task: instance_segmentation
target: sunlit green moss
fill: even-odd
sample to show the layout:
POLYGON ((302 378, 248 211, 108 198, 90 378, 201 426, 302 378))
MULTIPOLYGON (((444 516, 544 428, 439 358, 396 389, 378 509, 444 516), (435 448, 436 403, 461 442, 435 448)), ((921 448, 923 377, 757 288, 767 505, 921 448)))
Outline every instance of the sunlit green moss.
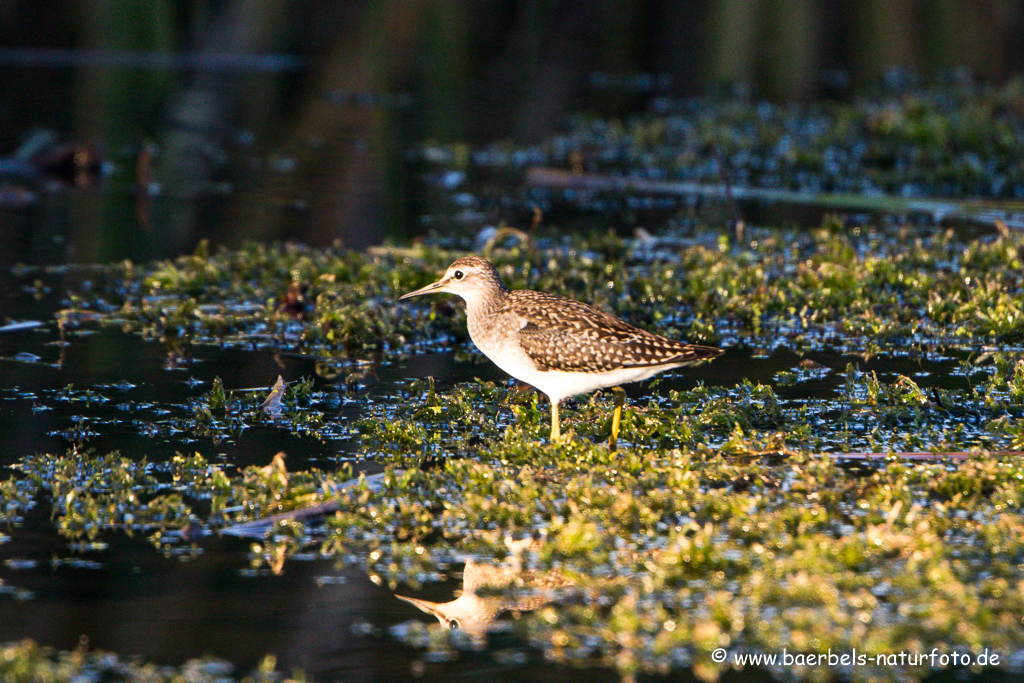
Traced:
MULTIPOLYGON (((492 256, 510 286, 536 288, 585 299, 637 323, 656 326, 665 334, 712 342, 722 337, 758 344, 797 329, 806 345, 905 351, 934 344, 971 350, 982 344, 1024 342, 1024 312, 1020 304, 1024 285, 1018 254, 1024 253, 1024 236, 1017 233, 962 243, 946 232, 923 238, 906 229, 871 231, 872 250, 864 253, 855 248, 862 238, 845 231, 826 229, 803 233, 757 230, 757 239, 721 250, 697 245, 675 249, 672 267, 627 266, 611 253, 601 254, 580 238, 567 238, 570 249, 498 252, 492 256)), ((96 288, 94 296, 124 301, 122 307, 99 317, 156 338, 244 344, 327 354, 407 353, 414 348, 466 340, 464 316, 452 300, 440 297, 424 304, 397 304, 396 297, 434 278, 458 253, 423 247, 413 260, 402 250, 372 256, 335 249, 307 249, 289 245, 271 248, 250 246, 239 252, 223 251, 204 261, 184 256, 175 262, 131 267, 130 272, 138 280, 125 287, 127 272, 113 266, 106 279, 108 289, 96 288), (279 300, 297 278, 306 286, 310 309, 292 310, 279 300)), ((78 299, 89 307, 88 292, 78 299)))
MULTIPOLYGON (((721 646, 756 651, 887 651, 982 646, 1008 653, 1024 644, 1024 524, 1020 514, 1024 473, 1018 457, 981 454, 962 465, 891 463, 867 476, 841 468, 831 459, 793 451, 765 455, 764 443, 748 454, 724 456, 705 449, 623 451, 612 456, 605 447, 582 439, 554 448, 510 431, 490 443, 489 457, 452 459, 445 467, 389 473, 378 492, 357 487, 340 496, 333 493, 345 474, 288 473, 279 462, 230 475, 197 456, 180 456, 163 467, 131 463, 115 456, 32 459, 19 467, 28 479, 51 491, 60 530, 72 538, 89 532, 70 520, 83 517, 62 487, 72 485, 117 505, 94 505, 92 521, 101 528, 117 528, 129 518, 160 540, 168 530, 198 524, 216 527, 230 522, 217 510, 234 509, 230 519, 248 519, 333 498, 338 506, 325 531, 313 532, 293 523, 277 526, 273 537, 253 545, 253 564, 280 570, 290 555, 308 548, 360 562, 386 585, 417 584, 437 571, 453 551, 504 556, 499 534, 543 532, 545 540, 527 566, 540 571, 558 569, 579 592, 569 607, 524 614, 515 626, 557 661, 571 661, 585 651, 587 661, 648 672, 675 666, 684 651, 686 661, 701 661, 705 677, 722 672, 708 660, 708 649, 721 646), (215 502, 205 519, 187 509, 176 515, 148 516, 155 505, 141 493, 174 487, 174 500, 215 502)), ((409 410, 414 413, 442 400, 436 395, 409 410)))
MULTIPOLYGON (((253 673, 235 678, 232 664, 212 658, 191 660, 179 667, 147 663, 136 658, 125 658, 99 651, 91 651, 84 647, 71 651, 59 651, 38 645, 29 639, 18 643, 0 644, 0 678, 9 683, 75 683, 80 681, 115 680, 127 683, 177 683, 184 680, 193 683, 272 683, 283 680, 284 676, 277 671, 276 660, 273 656, 266 657, 253 673)), ((306 679, 300 672, 294 672, 290 680, 301 681, 306 679)))
MULTIPOLYGON (((565 409, 564 425, 576 438, 555 446, 547 443, 547 409, 533 397, 487 383, 469 383, 441 393, 428 381, 409 382, 396 405, 378 403, 360 426, 363 453, 391 467, 378 492, 357 486, 339 494, 348 472, 288 471, 283 457, 263 466, 227 471, 193 453, 160 464, 77 449, 63 456, 42 455, 23 459, 14 476, 0 484, 7 522, 15 524, 27 506, 42 499, 52 505, 56 528, 72 541, 114 532, 144 533, 161 549, 180 545, 193 527, 214 529, 330 500, 338 506, 323 531, 314 532, 295 522, 280 523, 270 537, 252 544, 252 567, 283 571, 290 556, 311 550, 360 564, 383 585, 418 585, 446 568, 457 553, 505 557, 502 534, 541 534, 545 540, 526 565, 537 572, 558 571, 576 590, 569 607, 524 614, 515 628, 554 660, 595 662, 629 671, 661 671, 688 662, 709 679, 724 671, 710 662, 708 646, 760 651, 857 650, 879 652, 927 647, 991 647, 1008 653, 1024 644, 1024 521, 1024 468, 1016 455, 979 454, 965 462, 910 463, 894 460, 866 469, 847 469, 817 452, 865 446, 873 433, 888 448, 909 449, 927 432, 931 444, 968 448, 949 413, 956 410, 989 427, 991 442, 1008 449, 1018 437, 1014 390, 1021 365, 996 354, 988 384, 970 392, 925 392, 907 376, 888 381, 849 366, 840 398, 788 405, 768 386, 745 382, 731 389, 699 387, 625 409, 621 450, 610 454, 605 444, 612 397, 596 393, 565 409)), ((236 395, 216 386, 196 402, 216 420, 232 413, 258 416, 264 394, 236 395)), ((315 391, 308 381, 286 388, 281 413, 298 416, 315 391)), ((67 400, 96 401, 96 395, 67 391, 67 400)), ((281 428, 314 428, 298 417, 281 428)))
MULTIPOLYGON (((695 221, 684 208, 671 220, 696 227, 654 249, 607 230, 608 211, 592 196, 599 221, 574 235, 558 223, 543 224, 528 244, 499 245, 489 253, 509 287, 545 290, 577 298, 669 336, 736 348, 832 351, 852 357, 936 355, 960 360, 958 383, 931 388, 919 377, 803 364, 777 373, 774 384, 701 385, 625 406, 620 451, 606 449, 612 398, 600 393, 579 398, 562 412, 568 443, 548 444, 548 408, 536 395, 478 381, 439 392, 429 380, 404 383, 349 428, 361 456, 387 468, 379 489, 348 481, 351 472, 290 471, 282 455, 263 467, 227 470, 193 454, 153 464, 140 455, 98 455, 87 450, 92 428, 87 412, 64 434, 73 445, 69 454, 24 457, 0 487, 0 521, 14 527, 31 505, 51 505, 55 527, 72 542, 114 533, 142 533, 167 552, 195 526, 209 531, 323 502, 337 506, 320 530, 287 519, 250 545, 251 568, 286 572, 289 557, 312 550, 361 566, 381 585, 416 587, 452 570, 461 556, 508 558, 507 535, 537 538, 536 548, 523 555, 524 571, 563 577, 560 592, 541 609, 523 611, 511 629, 552 662, 614 667, 624 675, 689 668, 706 680, 728 671, 710 652, 908 652, 992 649, 1007 657, 1024 649, 1024 425, 1024 235, 1014 230, 981 236, 879 218, 874 224, 830 215, 809 231, 747 225, 743 237, 695 221), (840 455, 858 452, 973 451, 967 460, 909 462, 894 458, 857 466, 839 464, 840 455), (828 378, 838 387, 831 395, 788 400, 803 381, 828 378)), ((372 360, 385 363, 427 349, 467 354, 465 310, 450 297, 398 304, 397 296, 427 284, 473 241, 467 234, 369 252, 281 245, 209 250, 161 263, 115 265, 94 273, 59 316, 69 334, 97 320, 179 348, 191 343, 231 344, 318 356, 322 375, 347 394, 372 360)), ((983 184, 1000 197, 1023 185, 1018 84, 978 95, 921 93, 787 110, 763 102, 683 103, 628 121, 574 120, 563 138, 534 152, 553 166, 567 166, 566 153, 597 149, 587 168, 633 176, 639 165, 656 177, 721 182, 719 161, 708 165, 701 150, 712 149, 753 184, 862 193, 972 195, 983 184)), ((219 382, 164 421, 191 438, 222 439, 256 422, 324 439, 335 425, 319 385, 308 378, 287 385, 269 410, 266 392, 232 391, 219 382)), ((0 674, 13 680, 61 679, 71 656, 21 644, 0 652, 0 674)), ((928 668, 873 666, 846 671, 855 680, 914 680, 928 668)), ((100 390, 69 387, 44 398, 93 408, 108 401, 100 390)), ((406 640, 447 656, 459 642, 415 626, 406 640)), ((515 167, 515 149, 507 144, 484 150, 477 164, 515 167)), ((784 673, 821 681, 837 671, 800 665, 784 673)))

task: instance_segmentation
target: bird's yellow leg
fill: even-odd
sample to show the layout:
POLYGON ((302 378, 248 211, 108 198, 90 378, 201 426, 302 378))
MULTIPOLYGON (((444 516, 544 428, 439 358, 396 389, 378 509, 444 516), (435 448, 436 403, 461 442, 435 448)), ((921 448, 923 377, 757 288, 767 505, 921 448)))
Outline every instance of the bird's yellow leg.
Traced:
POLYGON ((560 440, 561 436, 560 431, 558 405, 558 401, 551 401, 551 434, 550 439, 551 443, 555 443, 560 440))
POLYGON ((616 386, 611 388, 611 390, 615 397, 615 407, 612 419, 611 432, 609 443, 609 451, 613 452, 617 450, 617 443, 620 426, 623 407, 627 393, 620 387, 616 386))

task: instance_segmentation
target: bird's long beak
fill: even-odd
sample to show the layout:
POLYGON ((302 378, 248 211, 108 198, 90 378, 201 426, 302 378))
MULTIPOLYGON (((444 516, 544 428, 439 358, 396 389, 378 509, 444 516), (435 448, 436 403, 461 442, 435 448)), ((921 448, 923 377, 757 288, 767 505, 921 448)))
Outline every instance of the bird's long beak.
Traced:
POLYGON ((447 283, 444 279, 438 281, 417 290, 405 294, 398 298, 402 300, 409 298, 438 291, 445 291, 445 287, 447 283))
POLYGON ((432 602, 395 594, 395 597, 399 599, 415 606, 424 612, 436 616, 438 615, 436 608, 439 603, 432 602))

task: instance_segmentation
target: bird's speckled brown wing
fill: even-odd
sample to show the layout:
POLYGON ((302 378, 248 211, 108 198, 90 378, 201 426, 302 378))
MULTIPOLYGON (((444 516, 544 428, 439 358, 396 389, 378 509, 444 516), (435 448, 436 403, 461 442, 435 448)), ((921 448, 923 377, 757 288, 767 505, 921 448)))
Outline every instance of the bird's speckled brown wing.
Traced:
POLYGON ((510 293, 505 306, 519 318, 522 324, 519 334, 520 346, 541 369, 550 370, 600 372, 630 367, 647 367, 663 365, 684 365, 715 357, 723 352, 719 349, 682 343, 647 332, 583 303, 547 293, 519 290, 510 293))

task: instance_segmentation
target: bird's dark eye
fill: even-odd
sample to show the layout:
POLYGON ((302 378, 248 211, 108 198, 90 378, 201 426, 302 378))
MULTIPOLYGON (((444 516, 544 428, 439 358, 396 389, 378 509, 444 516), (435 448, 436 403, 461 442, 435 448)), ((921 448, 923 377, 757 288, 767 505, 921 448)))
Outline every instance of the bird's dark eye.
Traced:
POLYGON ((459 280, 463 279, 464 275, 463 271, 459 270, 457 270, 453 273, 453 277, 455 280, 459 280))
POLYGON ((459 630, 460 626, 459 622, 455 619, 449 619, 448 621, 448 625, 451 631, 452 630, 459 630))

